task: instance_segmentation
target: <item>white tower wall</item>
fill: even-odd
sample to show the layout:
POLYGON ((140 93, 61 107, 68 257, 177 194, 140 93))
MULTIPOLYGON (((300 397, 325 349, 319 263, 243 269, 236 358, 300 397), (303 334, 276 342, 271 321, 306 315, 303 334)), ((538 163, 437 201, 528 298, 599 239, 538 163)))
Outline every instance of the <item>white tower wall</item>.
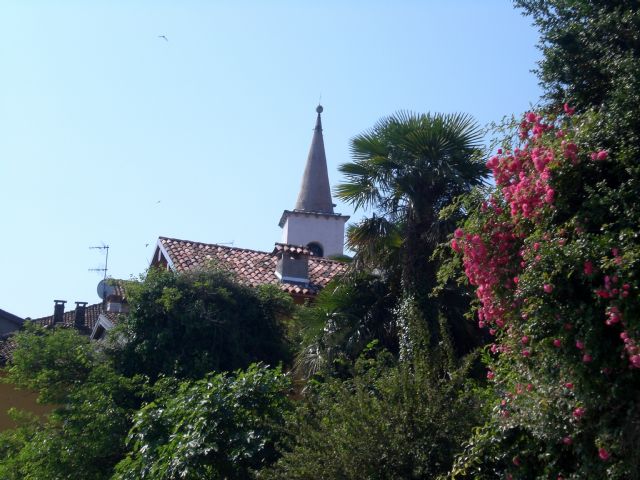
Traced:
POLYGON ((299 212, 289 212, 283 227, 282 243, 294 245, 299 245, 306 246, 313 242, 320 244, 324 252, 325 257, 336 255, 342 255, 344 251, 344 232, 345 224, 349 217, 340 215, 328 215, 299 212))

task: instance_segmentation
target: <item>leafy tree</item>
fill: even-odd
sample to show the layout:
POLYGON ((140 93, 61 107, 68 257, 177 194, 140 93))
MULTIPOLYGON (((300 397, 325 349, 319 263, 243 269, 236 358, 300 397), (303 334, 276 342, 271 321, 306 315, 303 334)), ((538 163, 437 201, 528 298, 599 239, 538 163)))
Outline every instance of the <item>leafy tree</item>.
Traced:
POLYGON ((165 384, 165 393, 142 409, 137 415, 129 437, 133 451, 118 465, 115 479, 152 479, 156 480, 183 479, 250 479, 251 471, 268 465, 278 457, 274 445, 280 436, 285 412, 291 407, 285 393, 290 386, 289 379, 278 370, 253 364, 244 372, 210 374, 198 381, 185 381, 178 386, 165 384))
MULTIPOLYGON (((437 301, 427 298, 436 285, 437 263, 431 257, 437 245, 446 239, 455 226, 455 215, 446 220, 439 218, 440 210, 484 181, 486 169, 478 160, 481 132, 474 120, 466 115, 417 114, 401 112, 381 120, 369 131, 355 137, 351 144, 353 162, 341 165, 340 169, 347 181, 336 188, 337 196, 359 208, 371 209, 373 214, 348 230, 348 245, 356 251, 356 261, 400 278, 403 292, 402 313, 400 330, 404 332, 403 346, 422 342, 426 328, 427 341, 432 347, 439 342, 438 313, 437 301)), ((457 300, 464 301, 460 295, 457 300)))
POLYGON ((39 392, 39 400, 43 403, 64 403, 73 387, 81 384, 86 380, 97 360, 95 350, 90 344, 88 338, 79 335, 76 330, 63 328, 49 330, 27 323, 24 330, 18 333, 13 337, 16 347, 13 353, 7 373, 6 381, 24 389, 35 390, 39 392))
POLYGON ((45 330, 33 327, 15 335, 17 346, 9 371, 9 380, 27 388, 40 389, 40 400, 47 403, 55 402, 55 409, 44 422, 18 413, 19 427, 0 434, 0 478, 9 479, 104 479, 109 478, 115 465, 126 453, 125 438, 131 426, 131 416, 140 407, 146 391, 143 378, 126 378, 117 374, 86 339, 70 329, 45 330))
POLYGON ((595 141, 615 155, 618 161, 634 163, 640 154, 640 111, 637 107, 640 103, 640 4, 635 0, 515 0, 515 4, 531 17, 541 33, 539 46, 544 55, 539 64, 538 74, 553 109, 558 110, 564 102, 570 102, 579 114, 592 109, 598 113, 597 126, 593 133, 595 141))
POLYGON ((181 273, 151 269, 141 283, 129 285, 130 312, 117 331, 112 336, 111 355, 120 371, 126 374, 143 373, 154 379, 161 375, 198 378, 211 371, 225 371, 248 367, 251 362, 260 361, 273 365, 290 360, 289 348, 284 337, 284 316, 292 312, 292 301, 287 295, 272 287, 253 289, 239 285, 222 272, 208 271, 181 273))
POLYGON ((478 322, 496 336, 486 358, 489 369, 487 376, 494 384, 495 408, 486 426, 475 434, 453 472, 455 478, 495 478, 496 474, 524 478, 588 478, 639 479, 640 450, 639 445, 640 342, 638 265, 640 254, 637 226, 640 222, 640 166, 631 167, 610 152, 595 145, 593 132, 600 124, 597 117, 544 117, 530 111, 520 126, 521 143, 492 157, 488 163, 496 180, 496 192, 478 207, 452 239, 452 247, 462 255, 466 276, 476 288, 478 322))
POLYGON ((361 358, 356 367, 356 374, 347 381, 331 379, 324 383, 313 384, 309 398, 288 421, 287 427, 292 437, 283 443, 283 456, 274 466, 259 473, 259 479, 414 479, 433 478, 448 471, 470 429, 479 421, 479 405, 473 392, 464 385, 468 363, 459 366, 442 349, 432 353, 428 360, 409 365, 406 361, 399 364, 386 352, 373 359, 361 358))

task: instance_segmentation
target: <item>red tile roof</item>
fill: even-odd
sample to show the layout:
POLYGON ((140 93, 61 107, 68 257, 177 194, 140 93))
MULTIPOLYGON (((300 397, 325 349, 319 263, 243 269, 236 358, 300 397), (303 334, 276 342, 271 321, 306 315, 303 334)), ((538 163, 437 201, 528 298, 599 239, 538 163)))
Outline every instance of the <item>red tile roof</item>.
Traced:
MULTIPOLYGON (((90 333, 97 322, 99 316, 102 312, 103 306, 102 302, 97 304, 89 305, 85 307, 85 318, 83 328, 81 329, 86 330, 90 333)), ((63 320, 59 325, 65 327, 74 327, 75 315, 75 310, 69 310, 64 313, 63 320)), ((46 327, 54 324, 54 318, 52 314, 51 316, 43 317, 32 320, 33 323, 40 326, 46 327)))
MULTIPOLYGON (((90 335, 101 314, 107 317, 112 323, 117 324, 121 314, 110 312, 102 312, 103 304, 101 303, 86 306, 84 325, 78 329, 81 334, 90 335)), ((0 340, 0 366, 6 365, 11 358, 16 346, 15 340, 11 335, 8 338, 0 340)), ((64 313, 63 318, 63 322, 56 325, 56 327, 69 328, 75 328, 75 310, 71 310, 64 313)), ((54 324, 53 315, 30 320, 35 324, 47 328, 51 328, 54 324)))
MULTIPOLYGON (((275 273, 276 268, 278 247, 271 253, 253 250, 190 241, 170 238, 160 237, 158 241, 159 246, 167 256, 172 268, 179 272, 217 267, 230 272, 235 275, 237 281, 245 285, 254 287, 259 285, 268 284, 278 285, 282 290, 295 295, 312 296, 318 293, 329 281, 345 272, 347 268, 346 264, 336 261, 323 258, 309 257, 309 285, 303 285, 281 282, 275 273)), ((302 250, 306 247, 296 247, 302 250)), ((153 264, 158 264, 156 259, 153 264)))

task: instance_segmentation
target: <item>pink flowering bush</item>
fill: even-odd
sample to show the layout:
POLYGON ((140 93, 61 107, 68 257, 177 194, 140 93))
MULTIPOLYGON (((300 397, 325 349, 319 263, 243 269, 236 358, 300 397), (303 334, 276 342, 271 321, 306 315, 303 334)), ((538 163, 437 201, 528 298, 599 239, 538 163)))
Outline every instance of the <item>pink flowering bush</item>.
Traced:
POLYGON ((454 232, 450 247, 460 256, 466 279, 476 289, 475 320, 493 339, 486 352, 487 381, 496 401, 490 421, 474 435, 453 472, 453 478, 496 478, 639 478, 640 450, 640 275, 640 169, 619 163, 608 152, 588 142, 597 119, 585 117, 575 119, 571 106, 565 105, 563 115, 545 116, 529 111, 518 127, 517 145, 498 152, 486 162, 495 179, 495 190, 479 203, 464 225, 454 232))

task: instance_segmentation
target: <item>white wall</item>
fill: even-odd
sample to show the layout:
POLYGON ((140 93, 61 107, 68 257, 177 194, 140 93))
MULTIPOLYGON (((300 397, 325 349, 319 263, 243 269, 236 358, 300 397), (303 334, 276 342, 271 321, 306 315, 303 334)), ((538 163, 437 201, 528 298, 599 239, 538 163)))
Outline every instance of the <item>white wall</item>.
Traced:
POLYGON ((313 214, 297 212, 291 212, 288 216, 283 229, 282 243, 305 246, 312 242, 318 242, 323 248, 325 257, 336 255, 342 255, 344 246, 344 226, 349 217, 344 216, 313 214))

